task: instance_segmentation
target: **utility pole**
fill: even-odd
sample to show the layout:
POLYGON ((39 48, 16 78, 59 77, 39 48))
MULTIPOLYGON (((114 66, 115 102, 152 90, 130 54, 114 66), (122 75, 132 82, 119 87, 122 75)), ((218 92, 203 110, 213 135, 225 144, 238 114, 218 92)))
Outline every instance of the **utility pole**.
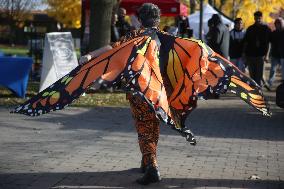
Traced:
POLYGON ((199 31, 199 39, 202 40, 202 35, 203 31, 202 33, 203 29, 203 0, 200 0, 200 16, 199 31))
POLYGON ((81 55, 84 55, 86 53, 87 49, 86 45, 88 44, 84 44, 84 37, 85 33, 86 21, 85 23, 86 15, 86 0, 81 0, 81 26, 80 33, 81 31, 80 40, 80 46, 81 44, 80 50, 81 55))

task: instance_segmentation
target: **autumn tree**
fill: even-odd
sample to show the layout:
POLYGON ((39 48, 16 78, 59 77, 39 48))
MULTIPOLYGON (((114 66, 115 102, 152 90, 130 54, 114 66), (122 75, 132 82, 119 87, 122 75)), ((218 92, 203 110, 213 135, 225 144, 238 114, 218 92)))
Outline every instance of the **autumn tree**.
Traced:
POLYGON ((62 24, 64 28, 80 28, 81 26, 80 20, 81 18, 81 0, 63 0, 65 1, 59 0, 45 0, 45 3, 48 5, 47 12, 49 16, 55 18, 58 22, 62 24))
POLYGON ((246 26, 248 26, 254 23, 254 17, 253 15, 255 11, 262 11, 263 15, 263 18, 264 22, 269 23, 273 21, 273 17, 272 19, 271 14, 279 11, 281 7, 284 7, 284 0, 232 0, 226 2, 223 7, 223 12, 227 15, 233 18, 238 17, 244 18, 243 19, 245 27, 246 26))
POLYGON ((37 6, 37 0, 0 0, 0 18, 1 20, 5 20, 5 24, 9 25, 10 29, 10 43, 13 43, 15 38, 16 33, 15 35, 16 28, 19 28, 24 26, 24 22, 27 20, 32 18, 31 11, 33 9, 37 6))
MULTIPOLYGON (((269 23, 273 21, 271 14, 279 12, 282 7, 283 10, 284 4, 284 0, 205 0, 204 2, 210 4, 229 17, 233 19, 237 17, 241 17, 243 20, 245 27, 246 27, 254 23, 254 17, 253 15, 255 11, 262 11, 263 13, 263 18, 264 22, 269 23)), ((197 0, 198 4, 200 3, 200 0, 197 0)))

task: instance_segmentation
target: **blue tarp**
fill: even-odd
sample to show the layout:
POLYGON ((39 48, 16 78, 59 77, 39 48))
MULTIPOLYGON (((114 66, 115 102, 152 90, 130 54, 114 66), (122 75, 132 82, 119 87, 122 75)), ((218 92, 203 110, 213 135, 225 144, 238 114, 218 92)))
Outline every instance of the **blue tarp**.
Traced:
POLYGON ((28 82, 29 74, 32 67, 33 62, 33 58, 23 57, 0 57, 0 85, 8 88, 14 92, 20 97, 24 98, 26 93, 26 90, 28 82))

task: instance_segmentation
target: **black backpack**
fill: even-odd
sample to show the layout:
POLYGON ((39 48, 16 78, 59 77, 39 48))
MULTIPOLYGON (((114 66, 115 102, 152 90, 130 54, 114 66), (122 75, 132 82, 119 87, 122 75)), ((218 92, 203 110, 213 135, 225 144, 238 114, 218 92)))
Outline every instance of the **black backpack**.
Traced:
POLYGON ((283 83, 279 85, 276 89, 276 105, 282 108, 284 108, 284 82, 281 82, 283 83))

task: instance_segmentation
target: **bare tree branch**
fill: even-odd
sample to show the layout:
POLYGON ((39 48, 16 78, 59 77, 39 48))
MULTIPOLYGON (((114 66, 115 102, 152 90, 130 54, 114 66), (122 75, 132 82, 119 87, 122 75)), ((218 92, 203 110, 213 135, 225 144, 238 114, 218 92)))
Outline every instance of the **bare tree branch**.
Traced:
POLYGON ((41 1, 33 0, 0 0, 0 17, 3 21, 5 18, 5 24, 9 25, 10 29, 10 37, 12 43, 15 36, 15 28, 16 28, 29 18, 31 14, 31 10, 41 1))

